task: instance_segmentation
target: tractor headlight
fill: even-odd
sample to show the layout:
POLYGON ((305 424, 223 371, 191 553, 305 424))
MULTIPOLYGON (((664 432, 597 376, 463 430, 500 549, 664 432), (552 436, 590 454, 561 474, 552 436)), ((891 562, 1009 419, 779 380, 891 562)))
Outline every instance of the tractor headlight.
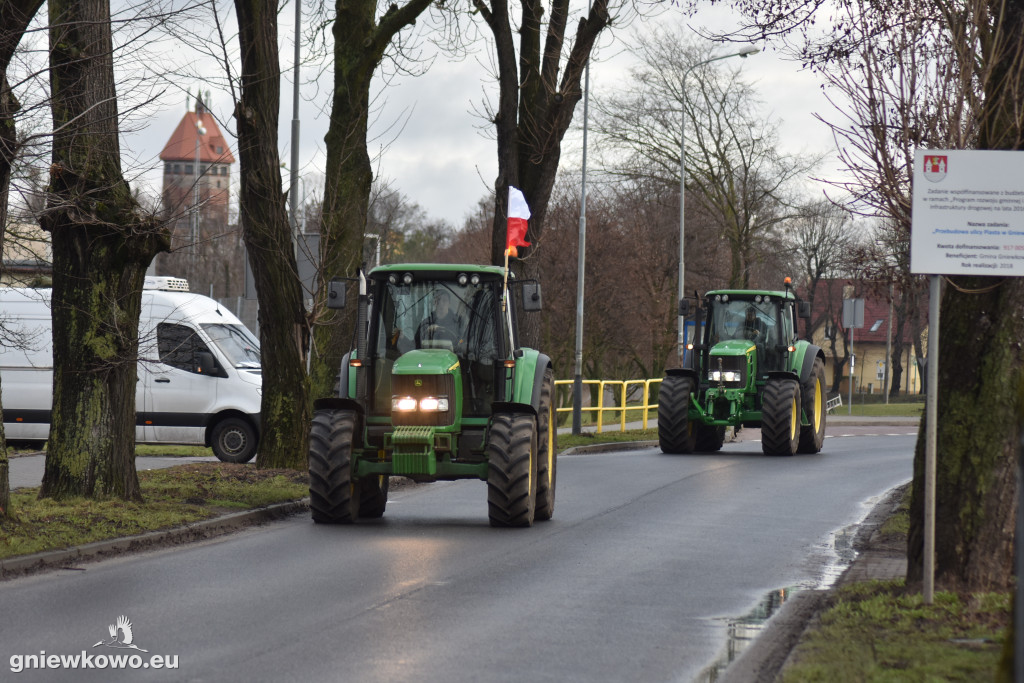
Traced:
POLYGON ((424 412, 447 412, 449 408, 449 400, 445 397, 426 397, 418 400, 410 396, 392 398, 392 410, 398 412, 410 412, 418 409, 424 412))
POLYGON ((417 400, 412 397, 393 397, 392 402, 392 411, 401 411, 406 412, 415 410, 418 404, 417 400))
POLYGON ((742 373, 735 371, 725 371, 713 370, 708 373, 708 381, 715 382, 738 383, 742 381, 742 373))
POLYGON ((427 412, 447 412, 449 407, 448 400, 447 398, 426 397, 419 401, 420 410, 427 412))

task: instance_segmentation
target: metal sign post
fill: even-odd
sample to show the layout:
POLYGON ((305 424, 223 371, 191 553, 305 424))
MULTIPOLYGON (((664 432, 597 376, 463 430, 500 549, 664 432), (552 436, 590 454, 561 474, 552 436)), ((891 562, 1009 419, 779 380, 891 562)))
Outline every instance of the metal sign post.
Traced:
POLYGON ((843 327, 850 330, 850 362, 849 383, 848 392, 849 396, 848 405, 848 414, 852 415, 854 374, 855 359, 855 355, 853 351, 854 345, 854 329, 863 328, 864 324, 864 298, 859 298, 855 299, 843 299, 843 327))

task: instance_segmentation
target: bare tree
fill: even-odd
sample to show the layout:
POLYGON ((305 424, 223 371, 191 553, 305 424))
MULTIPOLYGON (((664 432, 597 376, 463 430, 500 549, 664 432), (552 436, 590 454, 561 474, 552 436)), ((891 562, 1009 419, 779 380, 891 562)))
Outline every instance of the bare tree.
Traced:
MULTIPOLYGON (((506 0, 473 0, 473 6, 493 34, 499 91, 497 108, 493 115, 497 141, 498 160, 490 260, 496 264, 504 263, 508 186, 515 186, 523 192, 531 212, 527 240, 535 245, 541 241, 545 217, 560 162, 562 140, 572 120, 575 107, 582 97, 581 79, 598 37, 611 22, 608 0, 595 0, 578 22, 573 40, 567 46, 566 33, 570 12, 568 0, 552 0, 548 9, 542 1, 531 0, 521 3, 517 26, 518 50, 513 28, 513 6, 506 0)), ((526 260, 521 267, 528 273, 537 270, 526 260)))
POLYGON ((146 269, 156 253, 169 247, 169 234, 154 217, 142 214, 121 172, 118 105, 115 89, 110 12, 107 0, 49 0, 50 75, 53 121, 52 161, 48 196, 42 226, 51 233, 54 263, 54 278, 52 295, 54 390, 49 445, 40 497, 114 495, 127 499, 141 498, 134 464, 136 363, 142 286, 146 269))
MULTIPOLYGON (((12 167, 19 148, 15 118, 20 108, 20 104, 11 89, 7 75, 7 70, 30 23, 42 4, 42 0, 12 1, 0 4, 0 263, 4 254, 5 235, 8 222, 8 200, 12 167)), ((5 436, 3 431, 2 408, 0 406, 0 519, 10 514, 9 480, 9 466, 5 436)))
POLYGON ((805 330, 805 337, 810 340, 813 331, 829 321, 828 306, 815 306, 819 283, 826 279, 836 278, 849 274, 853 267, 852 253, 855 247, 861 245, 860 237, 852 222, 851 214, 833 202, 824 199, 809 203, 804 207, 799 216, 787 224, 787 230, 794 254, 801 267, 801 274, 805 288, 805 298, 811 305, 812 315, 805 330))
POLYGON ((657 30, 639 40, 634 52, 641 64, 631 72, 634 86, 599 103, 596 129, 605 146, 605 164, 611 173, 632 178, 650 178, 670 187, 678 187, 684 117, 686 121, 686 158, 688 213, 703 213, 716 223, 729 248, 731 264, 728 286, 749 288, 758 264, 775 251, 769 248, 782 223, 798 214, 794 186, 819 162, 816 157, 780 152, 777 120, 759 114, 756 96, 751 86, 742 81, 739 69, 727 69, 722 62, 701 65, 714 49, 697 45, 679 30, 657 30))

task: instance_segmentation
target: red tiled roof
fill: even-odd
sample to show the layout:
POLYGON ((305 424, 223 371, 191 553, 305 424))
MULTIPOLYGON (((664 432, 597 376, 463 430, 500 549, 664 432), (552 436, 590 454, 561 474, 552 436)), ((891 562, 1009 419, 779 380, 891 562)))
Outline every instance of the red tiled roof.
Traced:
MULTIPOLYGON (((853 298, 862 298, 864 302, 864 327, 854 331, 856 341, 885 343, 887 338, 889 315, 889 301, 883 290, 880 294, 860 281, 842 279, 830 280, 820 280, 817 284, 814 305, 816 314, 828 305, 834 312, 838 321, 842 320, 844 286, 854 286, 853 298), (877 321, 882 321, 874 332, 870 331, 877 321)), ((921 325, 927 326, 927 300, 919 302, 922 309, 921 325)), ((905 343, 911 343, 913 338, 909 325, 904 325, 903 335, 905 343)), ((893 312, 893 323, 895 327, 895 312, 893 312)))
POLYGON ((202 124, 206 131, 205 135, 199 136, 196 124, 197 114, 191 111, 186 113, 160 154, 161 161, 196 161, 196 137, 200 140, 199 153, 201 162, 228 164, 234 163, 235 159, 214 118, 208 113, 201 117, 202 124))

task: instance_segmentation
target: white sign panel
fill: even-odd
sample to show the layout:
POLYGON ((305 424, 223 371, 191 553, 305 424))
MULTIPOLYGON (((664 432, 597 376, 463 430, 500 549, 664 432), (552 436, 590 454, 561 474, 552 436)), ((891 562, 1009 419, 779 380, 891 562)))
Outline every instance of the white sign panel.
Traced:
POLYGON ((1024 153, 1015 151, 953 150, 917 150, 915 157, 911 246, 911 272, 925 274, 1012 276, 1024 276, 1024 153))

